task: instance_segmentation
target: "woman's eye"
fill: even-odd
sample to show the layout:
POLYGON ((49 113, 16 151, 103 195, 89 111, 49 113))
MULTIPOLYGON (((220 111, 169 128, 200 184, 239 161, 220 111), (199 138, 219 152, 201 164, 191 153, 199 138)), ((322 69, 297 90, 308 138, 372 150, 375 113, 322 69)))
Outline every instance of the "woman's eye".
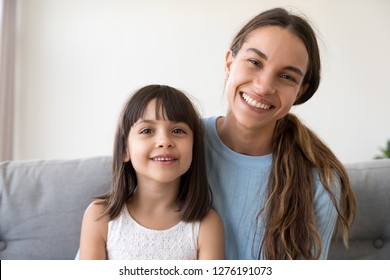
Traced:
POLYGON ((261 66, 260 62, 254 59, 248 59, 248 62, 253 65, 256 66, 261 66))
POLYGON ((291 76, 286 74, 282 74, 281 77, 282 78, 289 81, 296 83, 296 80, 291 76))

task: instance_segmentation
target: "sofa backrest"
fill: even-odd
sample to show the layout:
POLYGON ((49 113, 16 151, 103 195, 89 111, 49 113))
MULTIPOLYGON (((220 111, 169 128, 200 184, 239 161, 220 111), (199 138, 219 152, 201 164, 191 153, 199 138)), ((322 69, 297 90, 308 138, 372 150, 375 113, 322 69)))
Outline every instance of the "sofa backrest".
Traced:
POLYGON ((340 235, 331 246, 328 257, 330 259, 352 259, 379 260, 381 259, 390 260, 390 183, 390 159, 383 159, 345 165, 347 169, 349 176, 356 198, 357 207, 355 220, 351 232, 349 249, 344 248, 340 235))
POLYGON ((94 197, 101 194, 109 188, 111 177, 111 157, 95 157, 94 158, 71 160, 47 160, 13 161, 0 163, 0 259, 73 259, 79 247, 79 240, 82 217, 85 210, 94 197))

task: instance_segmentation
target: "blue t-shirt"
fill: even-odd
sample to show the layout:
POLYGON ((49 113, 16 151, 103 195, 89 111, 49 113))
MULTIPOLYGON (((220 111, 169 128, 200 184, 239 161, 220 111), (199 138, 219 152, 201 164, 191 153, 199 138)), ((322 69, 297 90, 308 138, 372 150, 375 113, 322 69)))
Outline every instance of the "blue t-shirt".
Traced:
MULTIPOLYGON (((220 139, 217 133, 216 126, 217 117, 211 117, 203 120, 205 128, 205 150, 208 179, 212 190, 214 207, 223 220, 225 232, 225 259, 256 259, 264 231, 261 220, 265 217, 261 215, 258 222, 257 216, 265 201, 268 181, 272 160, 272 154, 261 156, 249 156, 236 153, 225 145, 220 139)), ((329 196, 316 175, 314 197, 314 203, 317 227, 322 243, 322 253, 319 259, 326 259, 337 219, 337 212, 329 196)))

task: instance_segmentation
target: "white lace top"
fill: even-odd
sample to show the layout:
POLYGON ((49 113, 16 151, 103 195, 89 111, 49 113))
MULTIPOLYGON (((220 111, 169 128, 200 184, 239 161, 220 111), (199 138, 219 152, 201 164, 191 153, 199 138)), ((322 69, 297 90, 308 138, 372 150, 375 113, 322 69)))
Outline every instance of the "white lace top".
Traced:
POLYGON ((200 222, 191 223, 181 222, 169 229, 165 230, 154 230, 146 228, 135 221, 129 213, 125 205, 118 217, 108 223, 108 227, 107 246, 106 245, 108 259, 125 260, 135 259, 142 260, 180 260, 192 260, 197 259, 198 237, 200 222))

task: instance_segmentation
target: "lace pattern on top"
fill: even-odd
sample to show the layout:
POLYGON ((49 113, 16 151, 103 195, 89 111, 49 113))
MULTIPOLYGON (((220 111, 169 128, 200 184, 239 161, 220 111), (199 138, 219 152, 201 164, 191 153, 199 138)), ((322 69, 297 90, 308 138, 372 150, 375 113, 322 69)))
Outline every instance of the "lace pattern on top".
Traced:
POLYGON ((176 225, 166 230, 154 230, 146 228, 135 221, 129 213, 125 205, 118 217, 108 223, 107 250, 108 259, 125 260, 135 259, 142 260, 192 260, 197 259, 197 250, 198 246, 197 242, 200 222, 188 223, 181 221, 176 225))

